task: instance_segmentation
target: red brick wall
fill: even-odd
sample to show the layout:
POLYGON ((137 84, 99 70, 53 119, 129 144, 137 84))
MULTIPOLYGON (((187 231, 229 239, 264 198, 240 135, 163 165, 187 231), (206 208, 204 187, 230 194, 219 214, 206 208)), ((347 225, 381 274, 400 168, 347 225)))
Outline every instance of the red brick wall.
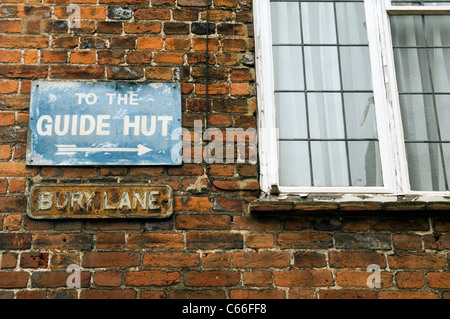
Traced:
MULTIPOLYGON (((331 214, 307 216, 299 214, 268 217, 249 215, 248 204, 259 197, 257 165, 248 162, 228 164, 187 163, 179 167, 28 167, 25 163, 30 85, 32 79, 63 80, 122 80, 182 83, 183 126, 192 130, 195 120, 206 121, 206 0, 72 0, 81 7, 81 28, 69 30, 66 22, 69 0, 4 0, 0 6, 0 247, 2 254, 0 274, 0 298, 11 298, 346 298, 450 298, 449 252, 450 246, 450 218, 443 209, 437 214, 413 211, 395 215, 376 211, 353 217, 331 214), (31 182, 50 183, 124 183, 137 181, 169 184, 174 190, 175 211, 172 217, 164 220, 33 220, 25 215, 31 182), (67 288, 67 267, 72 264, 81 266, 81 289, 67 288), (366 281, 370 274, 366 270, 370 264, 378 264, 381 270, 381 288, 368 288, 366 281), (208 169, 214 184, 207 178, 208 169)), ((253 30, 251 0, 212 0, 210 13, 209 70, 209 127, 256 128, 256 108, 253 30)))

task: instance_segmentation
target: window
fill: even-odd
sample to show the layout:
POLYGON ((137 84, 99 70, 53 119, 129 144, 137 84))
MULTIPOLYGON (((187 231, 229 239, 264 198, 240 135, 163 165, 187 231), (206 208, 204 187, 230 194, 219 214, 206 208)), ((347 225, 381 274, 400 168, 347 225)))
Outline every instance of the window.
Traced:
POLYGON ((450 14, 450 2, 396 1, 392 3, 381 0, 331 0, 319 1, 279 0, 254 1, 258 92, 261 183, 264 192, 276 183, 282 192, 324 192, 400 194, 449 191, 450 167, 450 18, 444 14, 450 14))

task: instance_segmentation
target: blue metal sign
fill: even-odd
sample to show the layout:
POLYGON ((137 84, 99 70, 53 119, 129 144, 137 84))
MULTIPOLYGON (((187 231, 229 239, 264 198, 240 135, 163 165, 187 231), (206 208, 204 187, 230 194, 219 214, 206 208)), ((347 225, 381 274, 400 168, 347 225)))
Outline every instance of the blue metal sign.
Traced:
POLYGON ((182 160, 180 148, 181 140, 181 92, 179 83, 108 82, 65 82, 33 81, 32 85, 27 154, 26 161, 28 165, 181 165, 182 160))

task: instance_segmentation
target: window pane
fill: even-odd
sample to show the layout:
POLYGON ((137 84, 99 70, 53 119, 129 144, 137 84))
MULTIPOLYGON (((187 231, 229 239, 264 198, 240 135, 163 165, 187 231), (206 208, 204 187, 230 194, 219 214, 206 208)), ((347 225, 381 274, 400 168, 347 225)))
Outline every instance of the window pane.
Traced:
POLYGON ((333 3, 317 2, 318 3, 310 2, 301 3, 302 16, 303 38, 305 44, 329 44, 336 43, 336 35, 334 13, 333 3))
POLYGON ((365 19, 364 4, 361 2, 337 2, 336 5, 336 12, 338 28, 339 44, 368 44, 366 24, 365 19))
POLYGON ((330 138, 345 138, 343 114, 341 99, 341 95, 338 93, 311 93, 307 95, 308 101, 309 120, 310 134, 311 138, 319 138, 323 139, 330 138))
POLYGON ((308 144, 307 142, 291 141, 279 141, 279 168, 280 184, 284 186, 311 186, 310 167, 308 144))
POLYGON ((400 93, 412 93, 431 92, 431 80, 430 80, 426 49, 394 49, 394 55, 398 87, 400 93))
POLYGON ((450 20, 448 16, 425 16, 425 27, 428 45, 433 47, 450 46, 450 20))
POLYGON ((444 174, 442 166, 442 161, 439 143, 406 143, 406 148, 411 189, 415 191, 444 191, 445 187, 444 174))
POLYGON ((271 11, 272 21, 278 21, 272 24, 272 36, 273 44, 301 44, 300 14, 299 3, 295 2, 271 2, 271 11))
POLYGON ((338 60, 337 47, 305 47, 306 81, 306 86, 308 90, 340 90, 339 62, 338 60))
POLYGON ((373 94, 371 93, 344 93, 345 114, 347 133, 348 138, 377 138, 377 133, 375 115, 375 110, 373 94))
POLYGON ((438 134, 436 122, 436 115, 434 111, 432 95, 423 95, 417 94, 415 95, 400 95, 401 112, 403 121, 404 137, 406 141, 438 141, 438 134))
POLYGON ((305 102, 305 93, 275 93, 277 116, 277 126, 279 129, 279 139, 294 138, 307 138, 308 135, 307 130, 307 120, 305 102))
POLYGON ((279 47, 273 47, 274 65, 274 72, 275 90, 304 90, 303 75, 302 56, 302 52, 301 47, 290 47, 283 46, 279 47))
POLYGON ((377 141, 350 141, 348 143, 350 163, 351 172, 352 186, 382 186, 382 174, 379 150, 379 146, 377 141))
MULTIPOLYGON (((439 124, 441 136, 441 140, 446 142, 450 142, 450 95, 436 95, 436 101, 439 124)), ((444 152, 448 158, 450 157, 450 153, 444 152)), ((447 169, 450 170, 450 165, 447 169)))
POLYGON ((425 38, 422 17, 420 16, 392 16, 391 19, 392 41, 394 47, 416 47, 425 45, 425 38))
POLYGON ((450 84, 450 49, 443 49, 438 48, 434 49, 428 49, 428 51, 430 62, 430 66, 432 74, 432 79, 434 86, 434 91, 439 93, 440 92, 444 93, 449 92, 450 84))
POLYGON ((363 69, 370 65, 369 51, 367 47, 340 47, 340 54, 342 74, 343 89, 351 91, 354 90, 364 90, 371 91, 372 89, 371 72, 362 72, 363 69))
POLYGON ((312 161, 314 186, 334 186, 338 187, 345 186, 349 186, 346 149, 345 142, 335 141, 330 142, 326 141, 314 142, 311 142, 312 161))

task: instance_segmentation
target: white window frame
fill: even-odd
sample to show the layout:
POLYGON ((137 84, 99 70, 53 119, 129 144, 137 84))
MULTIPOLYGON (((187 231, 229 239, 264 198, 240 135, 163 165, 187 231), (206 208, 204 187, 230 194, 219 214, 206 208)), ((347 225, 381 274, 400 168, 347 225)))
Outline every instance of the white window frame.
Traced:
POLYGON ((258 111, 258 132, 260 171, 260 187, 263 192, 269 193, 272 186, 276 185, 281 193, 290 193, 299 194, 318 193, 365 194, 398 195, 414 194, 441 200, 450 195, 450 192, 424 191, 411 191, 410 186, 399 100, 394 62, 389 16, 393 14, 450 14, 450 6, 391 6, 391 0, 365 0, 365 8, 371 66, 376 119, 383 177, 383 187, 287 187, 279 186, 279 167, 274 88, 274 83, 271 28, 270 0, 258 0, 253 2, 254 29, 255 39, 256 73, 258 111))

